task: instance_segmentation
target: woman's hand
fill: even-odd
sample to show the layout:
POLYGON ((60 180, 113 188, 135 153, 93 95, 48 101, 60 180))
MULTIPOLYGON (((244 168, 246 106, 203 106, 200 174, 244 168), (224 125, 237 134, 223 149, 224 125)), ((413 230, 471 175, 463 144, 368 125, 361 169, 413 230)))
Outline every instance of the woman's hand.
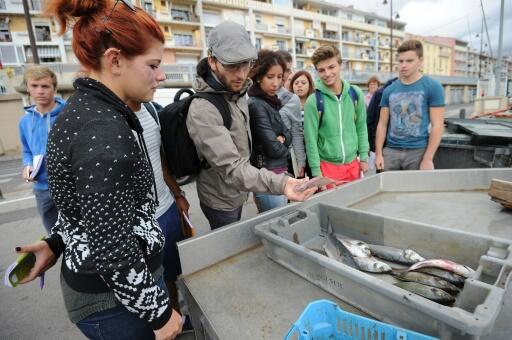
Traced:
POLYGON ((57 258, 49 247, 47 242, 43 241, 37 241, 37 242, 24 246, 15 248, 17 253, 32 253, 36 256, 36 261, 33 268, 30 270, 29 275, 19 282, 22 284, 27 283, 33 280, 45 272, 50 268, 56 263, 57 258))
POLYGON ((159 329, 154 331, 155 335, 155 340, 162 340, 175 339, 180 332, 181 334, 183 324, 182 317, 177 311, 173 309, 171 317, 168 321, 163 327, 159 329))

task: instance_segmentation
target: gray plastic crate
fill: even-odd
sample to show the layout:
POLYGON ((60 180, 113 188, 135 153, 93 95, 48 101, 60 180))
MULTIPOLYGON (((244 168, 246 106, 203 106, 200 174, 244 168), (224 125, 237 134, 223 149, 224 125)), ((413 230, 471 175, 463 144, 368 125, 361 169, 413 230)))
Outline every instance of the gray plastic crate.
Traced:
POLYGON ((505 290, 511 280, 512 264, 512 246, 510 241, 397 219, 326 204, 320 203, 267 221, 256 226, 254 232, 261 237, 268 257, 329 292, 380 320, 444 339, 476 339, 490 333, 502 306, 505 290), (322 243, 322 227, 327 226, 329 220, 335 233, 370 243, 414 249, 426 258, 443 258, 467 265, 476 270, 475 278, 467 280, 453 307, 444 306, 394 286, 395 279, 387 274, 371 274, 360 271, 328 258, 308 248, 318 248, 322 243))

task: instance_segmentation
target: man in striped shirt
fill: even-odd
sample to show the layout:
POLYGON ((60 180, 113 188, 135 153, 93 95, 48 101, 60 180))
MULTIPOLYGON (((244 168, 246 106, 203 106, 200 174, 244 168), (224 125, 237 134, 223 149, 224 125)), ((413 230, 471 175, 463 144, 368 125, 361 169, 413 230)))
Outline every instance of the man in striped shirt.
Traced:
POLYGON ((177 276, 181 274, 181 266, 176 243, 184 239, 181 221, 181 217, 183 213, 188 214, 189 204, 185 197, 183 192, 170 173, 166 165, 162 160, 161 153, 161 142, 160 127, 157 112, 152 103, 130 103, 129 106, 134 111, 138 118, 143 129, 143 135, 148 151, 155 178, 158 201, 158 205, 156 208, 155 216, 162 230, 165 240, 165 245, 163 255, 164 278, 172 301, 173 308, 179 311, 177 295, 177 291, 175 283, 177 276))

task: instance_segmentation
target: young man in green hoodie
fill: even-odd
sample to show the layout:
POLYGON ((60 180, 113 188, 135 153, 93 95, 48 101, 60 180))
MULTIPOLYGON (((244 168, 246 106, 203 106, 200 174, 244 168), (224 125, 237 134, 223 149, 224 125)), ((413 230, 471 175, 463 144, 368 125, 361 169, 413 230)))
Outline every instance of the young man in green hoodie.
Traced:
POLYGON ((366 123, 366 115, 364 95, 360 89, 341 78, 341 66, 342 62, 340 52, 335 46, 326 45, 318 48, 314 53, 312 57, 313 64, 320 79, 315 83, 316 90, 321 92, 324 110, 320 112, 317 106, 317 97, 314 92, 306 101, 304 112, 304 131, 308 163, 314 177, 321 175, 335 180, 337 185, 352 181, 360 178, 360 173, 369 171, 367 162, 369 147, 366 123), (356 93, 351 95, 350 92, 356 93))

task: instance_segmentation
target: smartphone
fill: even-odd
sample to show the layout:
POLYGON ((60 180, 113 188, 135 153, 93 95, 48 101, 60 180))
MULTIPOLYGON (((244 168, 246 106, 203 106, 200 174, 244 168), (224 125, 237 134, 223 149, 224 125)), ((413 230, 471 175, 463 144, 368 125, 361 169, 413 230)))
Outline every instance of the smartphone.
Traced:
POLYGON ((295 191, 300 192, 302 192, 312 187, 316 187, 320 188, 327 185, 336 183, 335 182, 335 181, 331 179, 326 177, 319 176, 311 179, 295 186, 295 191))

